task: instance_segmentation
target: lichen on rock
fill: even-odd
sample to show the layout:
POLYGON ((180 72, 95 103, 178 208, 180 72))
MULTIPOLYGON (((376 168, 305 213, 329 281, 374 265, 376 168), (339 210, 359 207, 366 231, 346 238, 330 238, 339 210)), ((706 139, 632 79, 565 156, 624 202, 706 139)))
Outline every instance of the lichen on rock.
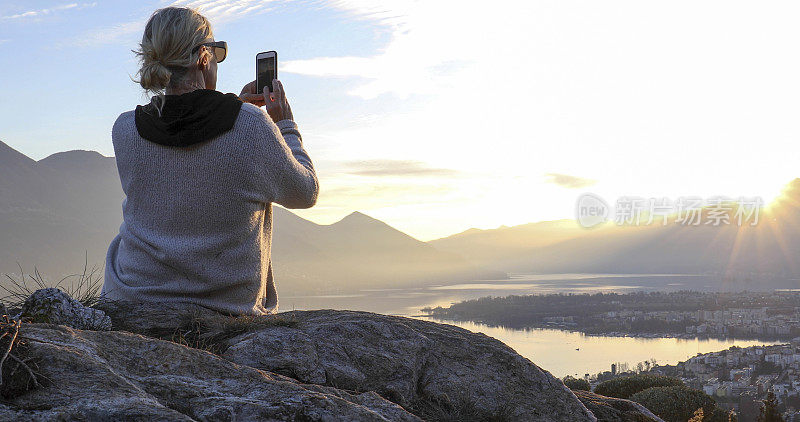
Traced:
POLYGON ((33 322, 63 325, 82 330, 106 331, 111 329, 112 325, 111 320, 103 311, 85 306, 57 288, 44 288, 36 291, 27 298, 23 304, 21 316, 33 322))

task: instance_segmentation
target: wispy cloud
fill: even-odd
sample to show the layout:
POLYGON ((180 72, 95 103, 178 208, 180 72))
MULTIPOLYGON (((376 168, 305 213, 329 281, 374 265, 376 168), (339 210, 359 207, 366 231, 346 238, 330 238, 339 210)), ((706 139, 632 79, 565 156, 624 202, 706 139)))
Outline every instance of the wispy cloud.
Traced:
POLYGON ((481 31, 477 30, 477 22, 481 22, 488 11, 480 2, 477 7, 471 2, 448 1, 419 3, 409 0, 389 0, 378 2, 367 0, 336 0, 327 2, 329 7, 343 11, 354 19, 371 21, 391 33, 391 40, 387 46, 374 55, 365 57, 323 57, 283 62, 281 68, 285 72, 322 77, 355 77, 366 79, 364 83, 351 90, 349 94, 367 99, 374 98, 385 93, 391 93, 406 98, 410 92, 429 92, 452 84, 454 74, 466 69, 476 58, 476 52, 487 51, 483 46, 487 43, 481 31), (459 15, 460 19, 453 19, 454 13, 459 15), (464 47, 473 44, 474 49, 464 47))
POLYGON ((353 161, 345 164, 350 168, 349 174, 361 176, 375 176, 379 177, 392 176, 449 176, 457 174, 458 170, 430 167, 420 161, 404 160, 378 159, 377 160, 353 161))
POLYGON ((222 24, 234 21, 253 14, 264 13, 270 9, 270 4, 278 0, 178 0, 170 5, 188 7, 196 9, 214 24, 222 24))
POLYGON ((30 10, 10 15, 0 17, 3 20, 15 20, 29 18, 36 18, 55 13, 55 12, 72 9, 82 9, 97 6, 96 2, 91 3, 70 3, 43 9, 30 10))
POLYGON ((114 43, 132 34, 143 31, 148 18, 141 18, 141 19, 120 23, 91 30, 86 32, 65 44, 87 47, 114 43))
POLYGON ((447 202, 446 195, 452 193, 454 189, 451 185, 437 184, 376 183, 374 184, 353 183, 349 184, 336 184, 325 189, 320 192, 319 206, 328 208, 355 209, 372 209, 390 204, 394 206, 406 204, 433 204, 447 202))
POLYGON ((564 174, 554 173, 546 173, 546 182, 566 188, 572 189, 583 188, 597 184, 596 180, 564 174))
MULTIPOLYGON (((279 0, 177 0, 164 7, 174 6, 194 8, 211 21, 212 25, 219 25, 232 22, 245 17, 266 12, 271 4, 279 0)), ((86 47, 117 43, 123 39, 134 34, 142 32, 150 15, 129 21, 94 29, 85 33, 72 43, 86 47)))

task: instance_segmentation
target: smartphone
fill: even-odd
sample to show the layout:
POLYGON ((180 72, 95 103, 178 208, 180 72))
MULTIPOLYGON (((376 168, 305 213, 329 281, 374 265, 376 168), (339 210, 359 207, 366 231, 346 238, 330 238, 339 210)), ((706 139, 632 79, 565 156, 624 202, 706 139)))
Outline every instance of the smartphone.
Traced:
POLYGON ((260 52, 256 56, 256 75, 257 93, 261 94, 263 91, 264 87, 268 87, 269 92, 273 92, 272 81, 278 78, 277 71, 277 51, 260 52))

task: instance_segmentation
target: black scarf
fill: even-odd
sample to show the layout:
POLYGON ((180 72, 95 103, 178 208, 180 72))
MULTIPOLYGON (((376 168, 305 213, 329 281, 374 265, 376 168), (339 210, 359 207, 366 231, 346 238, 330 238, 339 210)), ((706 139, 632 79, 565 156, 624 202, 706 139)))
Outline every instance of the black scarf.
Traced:
POLYGON ((224 94, 215 90, 200 89, 179 95, 166 95, 160 117, 156 105, 160 103, 159 97, 153 97, 150 103, 144 106, 138 105, 135 110, 135 122, 138 133, 142 138, 160 145, 182 147, 188 146, 214 138, 232 129, 243 102, 233 93, 224 94))

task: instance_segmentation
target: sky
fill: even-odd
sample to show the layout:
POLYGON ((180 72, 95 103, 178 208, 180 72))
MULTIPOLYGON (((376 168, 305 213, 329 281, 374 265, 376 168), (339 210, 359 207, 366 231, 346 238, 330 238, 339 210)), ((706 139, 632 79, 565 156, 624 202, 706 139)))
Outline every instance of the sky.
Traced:
POLYGON ((320 180, 321 191, 317 206, 297 214, 326 225, 358 209, 424 241, 473 228, 486 228, 573 217, 578 196, 590 191, 612 202, 618 197, 759 196, 768 202, 790 181, 800 175, 795 162, 799 154, 800 70, 800 3, 789 1, 542 1, 356 0, 308 1, 260 0, 130 1, 0 0, 0 140, 36 160, 61 151, 85 148, 113 157, 110 130, 117 115, 149 100, 132 80, 139 66, 133 53, 148 17, 155 9, 173 4, 195 7, 212 21, 216 39, 228 41, 229 57, 219 65, 217 90, 238 93, 244 84, 254 79, 256 52, 277 50, 280 76, 320 180))

